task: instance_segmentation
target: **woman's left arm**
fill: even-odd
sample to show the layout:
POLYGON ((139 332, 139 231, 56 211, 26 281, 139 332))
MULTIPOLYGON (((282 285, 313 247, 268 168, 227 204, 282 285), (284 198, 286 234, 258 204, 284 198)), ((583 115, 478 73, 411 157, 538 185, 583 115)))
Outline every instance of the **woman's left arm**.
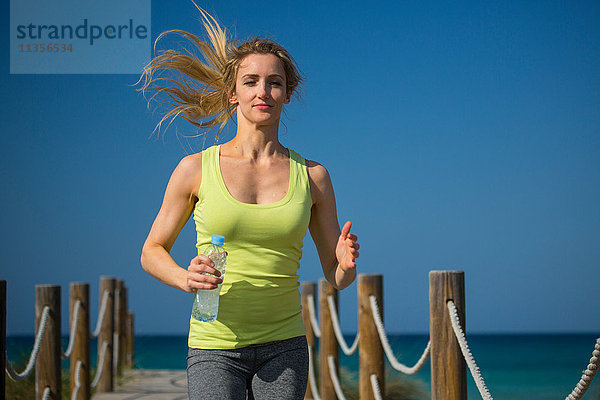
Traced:
POLYGON ((325 277, 334 288, 341 290, 350 285, 356 277, 356 259, 359 255, 358 249, 357 236, 350 232, 352 223, 348 220, 340 232, 337 216, 335 197, 330 177, 326 169, 321 165, 313 161, 308 161, 307 165, 312 199, 313 202, 309 227, 310 232, 317 249, 325 277))

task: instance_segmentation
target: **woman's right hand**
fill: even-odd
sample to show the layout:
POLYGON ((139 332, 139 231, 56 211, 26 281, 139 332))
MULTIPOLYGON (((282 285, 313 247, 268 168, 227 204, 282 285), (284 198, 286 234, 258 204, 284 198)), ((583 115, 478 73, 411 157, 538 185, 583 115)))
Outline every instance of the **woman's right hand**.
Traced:
POLYGON ((191 260, 188 267, 187 280, 188 292, 195 293, 198 289, 207 290, 216 289, 223 281, 221 274, 218 270, 214 268, 214 262, 204 255, 198 255, 191 260))

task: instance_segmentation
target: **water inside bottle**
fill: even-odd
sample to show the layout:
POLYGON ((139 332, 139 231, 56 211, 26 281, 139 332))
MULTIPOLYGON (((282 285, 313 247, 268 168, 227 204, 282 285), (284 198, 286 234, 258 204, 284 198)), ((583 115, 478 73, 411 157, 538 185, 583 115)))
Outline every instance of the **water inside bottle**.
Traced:
MULTIPOLYGON (((208 290, 198 289, 195 297, 192 310, 192 317, 203 322, 212 322, 216 320, 218 312, 219 300, 219 296, 221 288, 221 284, 220 283, 216 289, 208 290)), ((223 278, 226 266, 226 253, 220 248, 212 245, 206 255, 215 263, 215 269, 222 273, 221 277, 223 278)), ((205 273, 206 276, 211 274, 205 273)))

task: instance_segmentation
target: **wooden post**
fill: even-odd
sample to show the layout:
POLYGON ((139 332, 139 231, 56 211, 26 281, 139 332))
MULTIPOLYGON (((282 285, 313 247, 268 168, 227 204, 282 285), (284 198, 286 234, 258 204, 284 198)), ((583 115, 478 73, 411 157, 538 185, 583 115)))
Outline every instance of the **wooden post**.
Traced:
POLYGON ((464 271, 431 271, 429 275, 430 295, 430 329, 431 351, 431 390, 432 400, 467 400, 466 369, 466 364, 451 325, 447 304, 448 300, 453 300, 458 310, 461 326, 466 329, 465 318, 464 271))
POLYGON ((77 362, 81 361, 79 377, 80 386, 76 400, 90 400, 90 338, 89 305, 89 284, 85 283, 70 283, 70 308, 71 312, 70 317, 70 326, 76 325, 75 341, 72 353, 70 357, 70 381, 71 393, 75 392, 76 384, 77 362), (75 306, 79 300, 81 303, 77 321, 74 320, 75 306))
POLYGON ((120 320, 121 327, 120 328, 120 336, 119 341, 121 345, 119 347, 119 365, 123 368, 128 367, 126 358, 128 350, 127 349, 129 341, 127 335, 127 327, 128 319, 127 315, 128 311, 128 290, 127 286, 123 283, 121 295, 120 320))
MULTIPOLYGON (((302 300, 302 316, 306 331, 307 342, 313 356, 313 362, 316 355, 315 348, 316 342, 314 332, 310 318, 309 313, 308 297, 309 295, 313 297, 313 301, 316 301, 316 284, 313 282, 302 282, 301 286, 302 300)), ((311 385, 309 380, 306 391, 305 399, 311 399, 313 398, 311 385)), ((315 313, 316 311, 316 305, 315 307, 315 313)))
POLYGON ((46 387, 50 387, 50 398, 55 399, 61 399, 61 335, 60 331, 61 325, 61 290, 60 286, 54 285, 36 285, 36 305, 35 309, 36 333, 40 330, 41 319, 45 306, 48 306, 50 310, 35 367, 36 385, 35 384, 36 399, 41 400, 46 387))
POLYGON ((6 364, 6 359, 4 355, 6 354, 6 303, 7 297, 6 284, 6 280, 0 280, 0 376, 0 400, 5 400, 6 396, 6 376, 5 372, 6 364))
POLYGON ((127 348, 127 364, 129 368, 134 368, 134 337, 135 333, 134 328, 134 316, 133 312, 129 311, 127 315, 127 339, 128 343, 127 348))
POLYGON ((370 400, 375 399, 370 378, 372 374, 376 375, 378 379, 381 392, 381 398, 385 398, 385 375, 384 354, 383 349, 373 317, 370 301, 370 296, 374 295, 377 300, 378 308, 383 323, 383 279, 382 275, 376 274, 359 274, 358 279, 358 300, 359 316, 358 314, 360 339, 359 343, 359 398, 362 400, 370 400))
POLYGON ((109 277, 101 277, 100 282, 100 295, 99 300, 101 305, 105 292, 108 291, 109 295, 105 315, 101 322, 101 327, 98 339, 98 365, 99 367, 103 344, 108 343, 102 370, 97 372, 102 374, 98 383, 97 388, 97 392, 111 392, 114 390, 113 367, 113 341, 114 319, 114 304, 115 282, 115 278, 109 277))
POLYGON ((332 319, 327 300, 328 296, 332 296, 337 310, 338 298, 337 290, 325 279, 320 279, 319 286, 320 323, 321 327, 320 350, 320 395, 322 400, 336 400, 337 398, 329 370, 328 356, 333 356, 335 360, 335 364, 336 372, 339 372, 339 353, 338 344, 333 327, 332 319))
POLYGON ((114 316, 113 339, 114 337, 113 348, 113 371, 116 376, 122 376, 122 366, 120 354, 121 354, 123 345, 123 336, 124 318, 123 301, 124 285, 122 280, 116 280, 115 291, 114 316))

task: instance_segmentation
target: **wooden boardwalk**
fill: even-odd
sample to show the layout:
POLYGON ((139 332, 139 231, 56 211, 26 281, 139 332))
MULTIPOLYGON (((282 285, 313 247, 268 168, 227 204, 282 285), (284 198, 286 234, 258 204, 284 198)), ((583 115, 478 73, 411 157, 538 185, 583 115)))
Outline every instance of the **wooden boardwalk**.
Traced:
POLYGON ((188 400, 186 370, 157 370, 139 369, 135 370, 124 371, 124 379, 125 383, 115 389, 115 392, 109 393, 98 393, 93 396, 91 400, 188 400))

